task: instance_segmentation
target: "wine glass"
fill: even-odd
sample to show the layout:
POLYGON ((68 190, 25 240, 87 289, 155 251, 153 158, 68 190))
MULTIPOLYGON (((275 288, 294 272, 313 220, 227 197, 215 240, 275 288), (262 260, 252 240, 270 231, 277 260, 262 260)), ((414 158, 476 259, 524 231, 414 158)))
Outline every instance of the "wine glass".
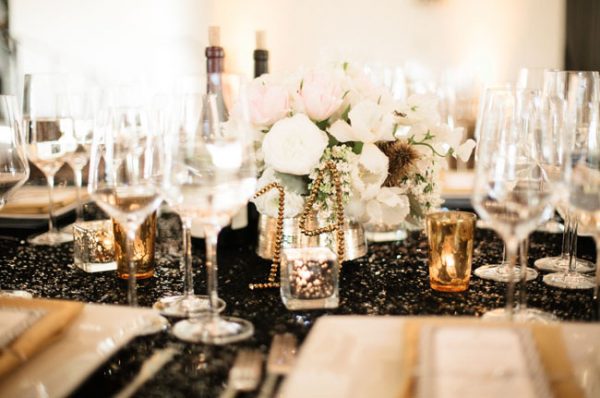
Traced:
MULTIPOLYGON (((574 161, 575 169, 579 171, 578 167, 588 167, 578 158, 592 152, 593 148, 589 148, 589 140, 594 141, 597 126, 596 113, 597 103, 600 98, 600 74, 596 72, 563 71, 556 73, 554 84, 553 99, 562 105, 554 117, 557 121, 556 129, 562 133, 565 146, 561 154, 570 153, 575 157, 574 161)), ((581 268, 584 260, 576 259, 572 252, 576 245, 579 211, 569 216, 573 225, 573 232, 570 257, 566 262, 566 267, 562 268, 561 272, 557 272, 546 275, 543 280, 546 284, 556 287, 572 289, 592 289, 596 284, 594 279, 579 272, 580 270, 584 272, 593 270, 593 265, 581 268)), ((568 200, 564 196, 557 206, 567 214, 568 200)), ((590 229, 588 224, 585 229, 590 229)))
POLYGON ((560 172, 549 176, 539 166, 530 145, 526 145, 529 138, 528 132, 544 128, 544 126, 534 126, 527 123, 542 123, 544 118, 523 119, 529 115, 530 108, 522 105, 520 100, 539 106, 535 94, 525 97, 518 95, 511 89, 497 89, 489 93, 489 98, 486 102, 481 127, 479 146, 479 154, 476 169, 472 202, 480 217, 489 222, 504 241, 509 265, 509 276, 505 309, 496 310, 486 313, 484 317, 499 317, 513 319, 514 281, 512 270, 515 265, 519 243, 526 240, 531 232, 542 222, 548 219, 553 213, 553 200, 555 192, 559 190, 560 172))
POLYGON ((168 173, 163 157, 162 140, 158 133, 150 131, 146 112, 140 108, 111 108, 99 115, 94 132, 91 151, 88 190, 92 199, 97 203, 99 207, 119 223, 125 232, 127 240, 126 254, 129 261, 128 288, 128 301, 131 306, 137 306, 136 281, 136 263, 133 259, 136 231, 148 216, 157 209, 162 200, 161 191, 161 173, 168 173))
POLYGON ((73 120, 73 137, 69 154, 66 158, 66 161, 72 169, 74 174, 75 180, 77 202, 76 213, 76 223, 83 221, 83 209, 82 196, 81 192, 83 183, 83 170, 89 160, 94 128, 94 123, 100 104, 100 91, 84 82, 82 82, 71 89, 69 95, 71 113, 73 120))
MULTIPOLYGON (((558 272, 568 272, 569 267, 573 268, 571 275, 593 271, 595 266, 592 262, 585 260, 576 257, 577 237, 577 222, 576 217, 571 216, 565 198, 556 204, 557 211, 563 219, 565 227, 563 231, 563 235, 560 255, 547 257, 536 260, 534 264, 536 268, 543 271, 558 272)), ((552 112, 565 111, 562 107, 558 107, 558 102, 566 100, 567 90, 575 88, 569 86, 569 81, 568 76, 574 73, 569 72, 550 70, 545 70, 543 74, 543 78, 537 78, 544 82, 543 87, 544 95, 550 97, 549 102, 552 106, 552 112)), ((554 286, 562 287, 581 288, 591 288, 591 286, 583 280, 577 281, 571 278, 569 282, 564 283, 556 277, 552 277, 555 284, 554 286)), ((555 123, 559 122, 564 123, 564 115, 554 114, 555 123)), ((582 87, 581 95, 589 95, 590 85, 582 87)), ((584 72, 582 75, 585 79, 591 79, 593 74, 584 72)), ((579 117, 579 124, 589 122, 579 117)), ((556 129, 561 129, 565 126, 555 126, 556 129)))
MULTIPOLYGON (((515 264, 511 271, 506 255, 506 248, 504 245, 503 250, 502 259, 499 263, 485 264, 475 269, 473 273, 481 279, 489 280, 506 283, 511 279, 516 280, 521 276, 521 270, 519 265, 515 264)), ((499 93, 511 88, 508 86, 500 86, 487 89, 484 94, 477 122, 475 135, 480 140, 482 133, 482 126, 489 122, 488 119, 493 119, 497 116, 490 110, 491 103, 499 93)), ((526 274, 526 282, 537 278, 538 272, 534 269, 527 267, 525 268, 526 274)), ((477 163, 480 155, 479 144, 476 150, 477 163)))
MULTIPOLYGON (((245 205, 256 189, 256 169, 253 144, 250 132, 244 123, 236 123, 231 120, 225 124, 220 122, 215 96, 207 93, 204 113, 208 117, 200 123, 201 134, 197 134, 195 143, 185 148, 188 183, 181 186, 181 206, 188 206, 195 211, 194 217, 203 227, 206 246, 206 264, 208 279, 209 312, 198 317, 178 322, 173 328, 174 335, 182 340, 212 344, 225 344, 245 339, 253 335, 253 325, 248 321, 238 318, 220 316, 218 312, 217 275, 217 240, 219 231, 230 222, 231 217, 245 205)), ((241 106, 242 114, 247 115, 247 107, 241 106)))
MULTIPOLYGON (((12 194, 26 182, 29 176, 29 165, 26 155, 26 151, 18 114, 18 108, 15 96, 5 95, 0 95, 0 209, 5 205, 12 194)), ((31 298, 31 293, 20 290, 0 290, 0 296, 7 296, 31 298)))
POLYGON ((69 110, 67 91, 68 76, 57 74, 29 74, 25 76, 23 107, 23 120, 28 159, 43 172, 47 180, 49 191, 49 211, 48 232, 29 239, 29 243, 36 245, 56 245, 74 240, 72 234, 59 231, 54 221, 54 206, 53 195, 55 174, 63 165, 70 150, 72 150, 73 122, 69 110))
MULTIPOLYGON (((162 297, 152 307, 167 316, 185 317, 209 310, 209 296, 195 294, 193 280, 191 231, 193 218, 197 212, 202 212, 204 204, 201 200, 195 200, 193 193, 197 183, 193 177, 194 169, 190 163, 194 161, 189 155, 194 153, 202 139, 203 130, 199 128, 203 99, 201 92, 205 87, 198 85, 187 86, 175 99, 165 95, 155 99, 151 118, 156 129, 171 134, 170 140, 166 143, 169 153, 171 183, 164 191, 166 200, 170 205, 180 216, 182 222, 183 252, 184 290, 183 294, 162 297), (195 87, 199 90, 187 90, 195 87)), ((225 307, 225 302, 218 298, 217 311, 222 311, 225 307)))

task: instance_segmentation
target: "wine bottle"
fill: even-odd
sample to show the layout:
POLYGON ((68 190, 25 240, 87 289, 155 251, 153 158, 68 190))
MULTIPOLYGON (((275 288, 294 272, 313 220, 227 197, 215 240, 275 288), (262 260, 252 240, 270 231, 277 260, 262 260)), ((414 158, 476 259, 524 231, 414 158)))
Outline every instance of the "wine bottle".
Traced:
POLYGON ((258 77, 269 72, 268 62, 269 54, 268 50, 266 48, 266 35, 265 31, 256 31, 256 48, 253 53, 254 63, 254 78, 258 77))

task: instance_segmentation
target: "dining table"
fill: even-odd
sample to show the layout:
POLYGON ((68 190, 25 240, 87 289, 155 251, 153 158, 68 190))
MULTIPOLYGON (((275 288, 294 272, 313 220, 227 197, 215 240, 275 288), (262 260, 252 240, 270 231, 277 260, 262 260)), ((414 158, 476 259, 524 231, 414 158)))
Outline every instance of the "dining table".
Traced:
MULTIPOLYGON (((479 317, 487 311, 504 306, 507 284, 472 277, 467 291, 456 293, 445 293, 432 290, 429 284, 427 240, 423 231, 414 230, 403 240, 368 244, 368 253, 363 257, 344 263, 339 275, 340 303, 336 309, 290 311, 283 305, 278 289, 249 289, 250 284, 264 281, 269 273, 270 262, 256 255, 256 234, 248 234, 247 239, 235 242, 221 241, 218 252, 218 275, 219 295, 226 303, 224 314, 248 319, 255 327, 253 336, 242 342, 220 346, 180 341, 169 330, 133 338, 113 354, 69 394, 74 397, 112 396, 126 386, 135 376, 146 359, 158 348, 178 346, 178 354, 139 389, 137 397, 217 397, 227 383, 228 373, 239 350, 245 348, 257 349, 267 355, 273 335, 288 332, 296 336, 301 345, 319 318, 333 315, 374 316, 462 316, 479 317)), ((117 277, 114 271, 87 273, 73 265, 73 243, 66 243, 56 246, 32 246, 25 240, 31 229, 0 229, 0 290, 28 290, 34 297, 70 300, 103 305, 127 305, 127 283, 117 277)), ((163 207, 159 214, 156 242, 155 273, 153 277, 138 281, 138 298, 140 307, 151 307, 158 298, 184 291, 181 264, 181 221, 176 214, 163 207)), ((546 286, 540 276, 526 284, 526 301, 529 306, 553 313, 564 322, 595 322, 596 316, 592 290, 567 290, 546 286)), ((502 260, 503 242, 492 229, 477 228, 475 236, 473 268, 502 260)), ((539 231, 530 236, 528 262, 532 266, 535 259, 560 253, 562 234, 539 231)), ((206 291, 203 239, 194 238, 193 243, 194 292, 200 294, 206 291)), ((578 249, 580 257, 594 262, 596 253, 591 238, 580 236, 578 249)), ((252 392, 239 396, 254 396, 252 392)))

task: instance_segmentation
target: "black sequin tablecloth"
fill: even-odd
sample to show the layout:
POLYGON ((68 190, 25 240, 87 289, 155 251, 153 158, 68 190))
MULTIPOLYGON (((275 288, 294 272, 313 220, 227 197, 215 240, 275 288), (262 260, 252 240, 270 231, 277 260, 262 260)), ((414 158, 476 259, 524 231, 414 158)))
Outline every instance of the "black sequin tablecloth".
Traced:
MULTIPOLYGON (((506 285, 473 277, 468 291, 461 293, 438 293, 429 288, 427 264, 427 242, 421 232, 414 232, 405 240, 400 242, 371 244, 365 257, 345 264, 340 279, 340 308, 326 311, 287 311, 281 301, 278 290, 249 291, 248 283, 262 281, 268 273, 270 263, 257 257, 252 243, 233 247, 224 244, 219 250, 219 294, 227 303, 225 314, 246 318, 255 325, 255 335, 245 342, 219 347, 182 343, 168 333, 136 338, 105 363, 72 394, 78 397, 111 396, 135 376, 143 361, 154 349, 177 343, 183 347, 182 353, 166 366, 137 393, 141 397, 217 397, 227 380, 227 373, 240 347, 255 347, 266 353, 273 334, 286 331, 294 334, 302 341, 318 317, 328 314, 349 315, 481 315, 484 311, 504 306, 506 285)), ((0 238, 0 289, 24 289, 39 297, 68 299, 86 302, 118 304, 126 304, 126 283, 118 280, 113 272, 88 274, 72 266, 73 249, 70 243, 55 247, 33 247, 21 239, 0 238)), ((150 306, 157 298, 182 291, 182 278, 179 266, 181 248, 179 218, 173 214, 163 214, 159 220, 156 277, 139 282, 139 298, 141 306, 150 306)), ((527 284, 528 304, 550 312, 567 321, 591 321, 593 316, 592 291, 568 291, 544 286, 540 277, 527 284)), ((474 267, 501 260, 503 243, 492 231, 479 229, 476 235, 474 267)), ((534 233, 530 240, 529 261, 548 255, 555 255, 560 251, 561 234, 534 233)), ((194 240, 195 292, 205 292, 205 277, 202 265, 204 249, 202 240, 194 240)), ((581 257, 594 261, 595 254, 591 240, 583 237, 579 245, 581 257)), ((8 231, 0 231, 0 235, 8 235, 8 231)))

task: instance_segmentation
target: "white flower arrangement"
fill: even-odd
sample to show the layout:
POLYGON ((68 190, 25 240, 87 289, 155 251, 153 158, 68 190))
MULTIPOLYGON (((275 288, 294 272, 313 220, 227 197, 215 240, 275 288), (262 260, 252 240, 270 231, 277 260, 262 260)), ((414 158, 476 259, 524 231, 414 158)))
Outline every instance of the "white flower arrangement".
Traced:
MULTIPOLYGON (((269 75, 254 79, 248 90, 251 121, 258 137, 259 158, 265 162, 258 184, 258 189, 274 181, 279 182, 285 189, 285 217, 295 217, 302 213, 306 199, 320 170, 331 160, 335 163, 341 179, 344 209, 347 216, 360 222, 381 225, 399 225, 406 221, 417 222, 441 204, 439 173, 446 163, 443 158, 451 155, 467 161, 475 145, 473 139, 462 143, 462 129, 453 129, 439 122, 436 97, 432 95, 413 95, 404 102, 394 101, 388 91, 372 84, 363 72, 347 64, 323 68, 312 69, 286 80, 279 81, 269 75)), ((330 174, 326 173, 319 187, 315 207, 323 217, 333 217, 335 190, 330 174)), ((278 209, 278 195, 274 190, 253 200, 260 213, 275 217, 278 209)))

